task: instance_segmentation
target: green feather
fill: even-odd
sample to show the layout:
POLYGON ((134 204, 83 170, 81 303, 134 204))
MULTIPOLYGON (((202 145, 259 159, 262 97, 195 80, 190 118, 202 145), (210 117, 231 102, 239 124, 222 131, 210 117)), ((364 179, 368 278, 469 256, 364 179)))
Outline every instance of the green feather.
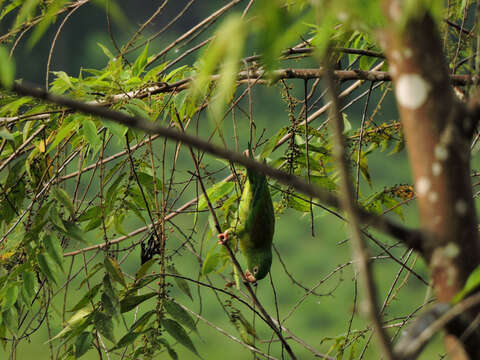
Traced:
POLYGON ((240 242, 240 248, 247 262, 247 270, 258 280, 262 279, 267 275, 270 270, 272 259, 272 242, 274 233, 275 217, 272 201, 265 175, 247 168, 247 177, 239 205, 237 223, 233 230, 240 242))

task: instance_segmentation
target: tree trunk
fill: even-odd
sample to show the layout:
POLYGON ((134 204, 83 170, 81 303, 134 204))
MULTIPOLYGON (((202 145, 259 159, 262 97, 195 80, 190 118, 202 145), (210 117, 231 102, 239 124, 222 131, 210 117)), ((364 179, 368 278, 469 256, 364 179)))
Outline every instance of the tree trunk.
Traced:
MULTIPOLYGON (((421 252, 428 263, 437 301, 448 302, 462 289, 468 276, 479 263, 480 255, 480 244, 477 234, 477 222, 472 190, 470 170, 470 142, 475 122, 469 118, 465 105, 456 99, 449 81, 449 75, 436 25, 428 12, 413 15, 402 26, 402 9, 397 1, 385 1, 385 11, 391 21, 387 29, 380 34, 381 44, 385 49, 395 89, 395 93, 413 174, 418 203, 423 239, 421 252)), ((462 343, 459 338, 477 314, 476 310, 465 314, 448 326, 445 342, 450 359, 466 359, 480 359, 480 332, 474 332, 462 343)))

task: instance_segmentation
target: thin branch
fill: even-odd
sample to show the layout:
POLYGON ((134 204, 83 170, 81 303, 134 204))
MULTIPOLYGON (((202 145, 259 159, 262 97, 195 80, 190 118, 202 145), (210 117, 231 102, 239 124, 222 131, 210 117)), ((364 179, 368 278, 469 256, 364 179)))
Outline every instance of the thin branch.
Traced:
POLYGON ((341 191, 340 200, 342 207, 348 215, 354 256, 358 262, 358 267, 360 278, 363 283, 367 300, 367 311, 375 329, 380 347, 384 356, 389 360, 395 359, 391 345, 387 334, 382 325, 381 316, 378 308, 375 285, 370 267, 368 252, 366 245, 363 240, 361 231, 360 222, 361 218, 356 210, 355 201, 355 194, 350 179, 345 151, 345 140, 343 136, 343 118, 340 112, 340 107, 337 96, 336 85, 333 78, 327 70, 325 78, 329 90, 332 104, 331 110, 334 145, 334 153, 337 161, 341 179, 340 183, 341 191))
MULTIPOLYGON (((437 332, 443 328, 451 321, 462 314, 480 304, 480 293, 477 293, 469 297, 452 307, 447 311, 441 311, 442 315, 439 317, 420 332, 413 337, 411 342, 398 349, 399 353, 401 353, 402 358, 408 359, 416 354, 418 354, 437 332)), ((446 304, 441 304, 445 307, 449 306, 446 304)))

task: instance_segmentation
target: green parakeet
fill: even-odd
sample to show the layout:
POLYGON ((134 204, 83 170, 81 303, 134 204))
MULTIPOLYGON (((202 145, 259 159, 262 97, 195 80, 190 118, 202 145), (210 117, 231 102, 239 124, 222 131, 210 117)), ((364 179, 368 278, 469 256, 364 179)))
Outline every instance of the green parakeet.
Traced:
POLYGON ((272 242, 274 233, 275 217, 272 201, 265 175, 247 168, 247 175, 240 201, 236 220, 232 226, 223 233, 218 235, 220 244, 228 240, 229 234, 235 236, 239 241, 241 251, 246 260, 247 266, 245 273, 245 278, 250 282, 255 282, 265 277, 270 270, 272 259, 272 242))

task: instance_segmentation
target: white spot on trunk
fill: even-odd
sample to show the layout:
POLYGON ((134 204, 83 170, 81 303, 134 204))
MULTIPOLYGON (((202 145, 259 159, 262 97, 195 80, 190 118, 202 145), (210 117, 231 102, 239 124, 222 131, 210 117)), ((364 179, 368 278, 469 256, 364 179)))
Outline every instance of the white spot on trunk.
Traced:
POLYGON ((455 210, 457 213, 458 214, 462 216, 466 214, 468 209, 468 205, 467 204, 464 200, 460 199, 455 204, 455 210))
POLYGON ((433 191, 428 194, 428 200, 433 203, 437 202, 438 198, 438 193, 433 191))
POLYGON ((390 67, 390 70, 389 68, 391 76, 394 77, 397 75, 397 68, 393 63, 390 67))
POLYGON ((437 145, 434 150, 435 157, 439 160, 442 161, 446 160, 448 157, 448 151, 446 147, 442 145, 437 145))
POLYGON ((405 48, 404 53, 403 51, 405 58, 409 58, 412 57, 413 53, 411 49, 409 48, 405 48))
POLYGON ((393 50, 392 53, 392 57, 395 61, 400 62, 402 59, 401 53, 397 50, 393 50))
POLYGON ((437 176, 441 174, 442 170, 442 165, 438 162, 434 162, 432 165, 432 174, 435 176, 437 176))
POLYGON ((430 180, 426 177, 420 177, 416 183, 415 187, 417 192, 419 196, 423 196, 423 195, 427 194, 427 193, 431 186, 431 184, 430 180))
POLYGON ((444 248, 444 253, 447 257, 454 258, 458 256, 460 252, 458 245, 452 242, 449 242, 444 248))
POLYGON ((398 21, 401 19, 402 13, 399 3, 395 1, 392 1, 391 3, 390 1, 389 14, 393 21, 398 21))
POLYGON ((417 74, 404 74, 399 77, 396 86, 396 96, 399 103, 406 108, 414 110, 420 107, 424 104, 427 99, 431 86, 421 76, 417 74))

